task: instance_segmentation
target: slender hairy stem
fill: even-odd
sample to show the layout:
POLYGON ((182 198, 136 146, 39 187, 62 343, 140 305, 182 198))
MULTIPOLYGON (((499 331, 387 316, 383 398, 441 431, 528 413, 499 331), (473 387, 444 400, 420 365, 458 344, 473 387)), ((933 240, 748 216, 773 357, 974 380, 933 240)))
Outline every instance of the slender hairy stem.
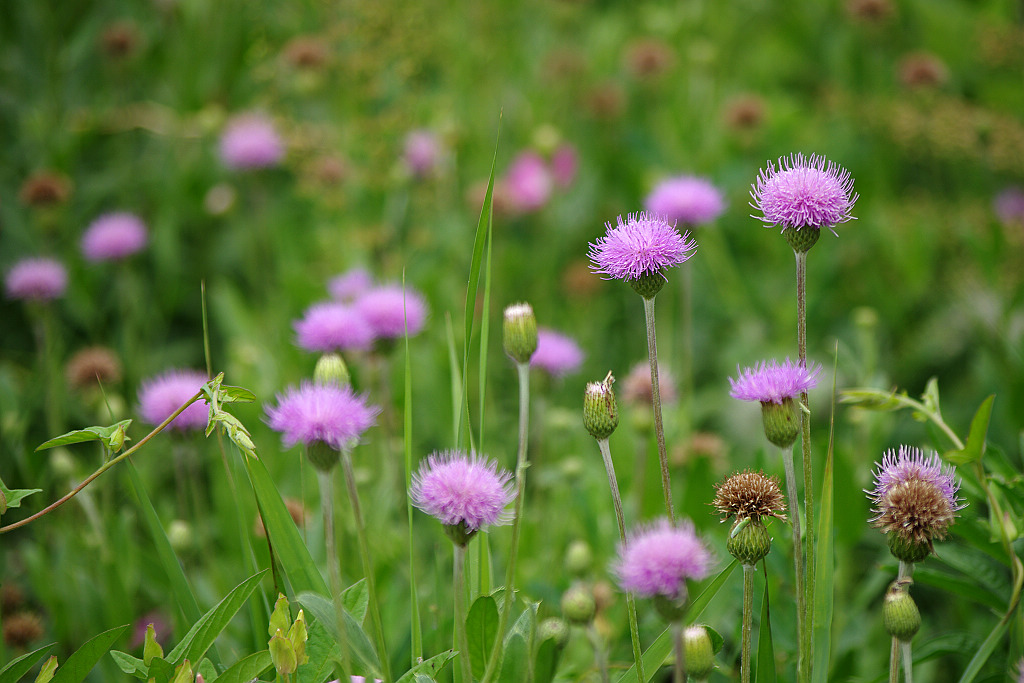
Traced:
POLYGON ((755 566, 750 564, 743 564, 743 597, 741 643, 741 683, 750 683, 750 657, 753 603, 753 582, 755 566))
POLYGON ((527 449, 529 426, 529 363, 516 363, 520 393, 519 408, 519 436, 515 476, 516 490, 510 554, 506 571, 504 604, 500 615, 497 634, 498 642, 492 650, 482 682, 487 683, 495 673, 503 649, 500 645, 504 638, 504 634, 515 599, 514 582, 525 490, 526 472, 528 466, 527 449))
POLYGON ((337 624, 339 643, 342 654, 342 667, 346 682, 350 679, 349 645, 346 634, 342 593, 342 583, 340 571, 340 559, 338 553, 335 534, 334 508, 333 471, 317 470, 324 530, 326 555, 332 599, 334 604, 337 624))
MULTIPOLYGON (((811 619, 814 609, 814 588, 815 582, 814 549, 815 545, 812 519, 814 519, 813 492, 813 481, 809 416, 801 409, 801 438, 804 487, 804 517, 807 521, 806 540, 806 574, 804 607, 805 617, 801 642, 804 648, 804 681, 810 681, 812 672, 814 639, 811 619)), ((799 361, 802 366, 807 367, 806 292, 806 252, 795 252, 797 287, 798 321, 797 336, 799 361)), ((802 405, 807 407, 809 402, 807 392, 802 392, 800 398, 802 405)))
POLYGON ((894 635, 891 639, 889 676, 889 683, 899 683, 899 659, 898 655, 899 647, 899 642, 894 635))
POLYGON ((797 632, 802 642, 806 614, 804 565, 799 501, 792 446, 780 449, 784 465, 786 480, 787 494, 793 538, 793 548, 796 588, 797 614, 797 632))
MULTIPOLYGON (((621 542, 625 544, 626 536, 622 502, 610 450, 608 438, 598 440, 598 444, 601 451, 610 485, 616 517, 621 542)), ((634 658, 638 681, 646 683, 642 657, 642 648, 639 636, 635 599, 632 593, 627 591, 626 596, 627 610, 631 636, 634 658)))
POLYGON ((459 653, 460 669, 462 677, 462 683, 472 683, 472 669, 469 657, 469 648, 466 627, 467 612, 466 603, 466 592, 464 571, 466 547, 455 543, 454 547, 453 572, 454 613, 455 624, 454 629, 455 648, 459 653))
POLYGON ((606 653, 600 634, 598 632, 592 620, 587 627, 587 634, 593 648, 594 649, 595 663, 600 673, 602 683, 610 683, 610 678, 606 653))
POLYGON ((673 683, 686 683, 687 679, 685 664, 684 629, 682 618, 672 622, 673 647, 674 647, 675 660, 673 672, 673 683))
POLYGON ((652 399, 663 492, 665 501, 666 513, 670 521, 674 523, 674 510, 671 497, 671 486, 662 415, 662 408, 660 392, 655 321, 655 297, 648 298, 643 298, 645 315, 652 393, 652 399))
POLYGON ((693 276, 692 267, 682 268, 682 282, 683 286, 682 299, 683 332, 682 351, 682 384, 683 404, 682 419, 684 423, 684 435, 689 436, 692 431, 693 391, 694 387, 693 370, 693 276))
POLYGON ((379 603, 364 521, 361 511, 354 475, 350 450, 344 449, 341 455, 342 465, 353 514, 364 575, 367 584, 370 614, 373 625, 376 644, 385 683, 391 683, 391 675, 390 666, 380 613, 379 603))
POLYGON ((905 683, 912 683, 913 679, 912 670, 912 657, 911 642, 909 641, 899 643, 902 654, 902 659, 905 683))

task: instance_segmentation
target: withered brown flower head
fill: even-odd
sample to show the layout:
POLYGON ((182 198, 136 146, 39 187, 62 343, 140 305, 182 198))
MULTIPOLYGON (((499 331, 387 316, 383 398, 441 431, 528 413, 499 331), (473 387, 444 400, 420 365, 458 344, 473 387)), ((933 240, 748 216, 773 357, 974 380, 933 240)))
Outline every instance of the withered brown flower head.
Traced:
POLYGON ((893 8, 889 0, 848 0, 846 7, 849 14, 857 20, 866 23, 874 23, 883 21, 893 13, 893 8))
POLYGON ((948 68, 940 58, 932 54, 924 52, 917 52, 906 55, 899 63, 899 78, 903 85, 911 89, 941 86, 947 82, 949 78, 948 68))
POLYGON ((887 491, 876 508, 877 516, 871 520, 871 524, 886 533, 895 533, 907 541, 932 547, 932 538, 943 539, 956 516, 956 509, 950 502, 950 497, 932 482, 924 479, 913 478, 895 484, 887 491))
POLYGON ((19 610, 25 602, 24 594, 19 586, 13 583, 4 583, 0 588, 0 614, 7 616, 19 610))
POLYGON ((284 54, 286 60, 292 67, 307 69, 317 69, 325 65, 329 56, 328 47, 320 40, 314 37, 306 36, 299 36, 290 41, 285 47, 284 54))
POLYGON ((127 20, 121 20, 111 24, 103 31, 100 42, 104 53, 112 59, 123 59, 135 52, 140 42, 139 30, 134 22, 127 20))
POLYGON ((101 383, 107 385, 118 382, 122 377, 122 369, 121 362, 113 351, 105 347, 96 346, 82 349, 74 354, 68 362, 65 369, 67 379, 70 385, 80 389, 101 383))
POLYGON ((765 116, 765 104, 763 100, 755 95, 741 95, 729 101, 724 112, 724 119, 726 124, 730 129, 738 131, 756 129, 763 123, 765 116))
POLYGON ((674 62, 675 56, 671 47, 664 42, 654 39, 645 39, 634 42, 627 47, 625 55, 625 62, 629 72, 637 79, 653 79, 663 74, 671 68, 674 62))
POLYGON ((42 637, 44 630, 42 620, 39 615, 33 612, 20 612, 4 618, 2 630, 4 642, 10 647, 18 649, 25 649, 32 643, 42 637))
POLYGON ((770 477, 761 472, 747 470, 732 475, 722 482, 715 485, 716 495, 712 504, 723 517, 723 522, 734 516, 738 520, 749 518, 758 521, 762 517, 775 517, 785 521, 786 504, 777 477, 770 477))
POLYGON ((19 192, 19 197, 23 204, 32 207, 42 207, 66 202, 71 192, 71 185, 69 180, 60 174, 43 171, 34 174, 24 181, 19 192))

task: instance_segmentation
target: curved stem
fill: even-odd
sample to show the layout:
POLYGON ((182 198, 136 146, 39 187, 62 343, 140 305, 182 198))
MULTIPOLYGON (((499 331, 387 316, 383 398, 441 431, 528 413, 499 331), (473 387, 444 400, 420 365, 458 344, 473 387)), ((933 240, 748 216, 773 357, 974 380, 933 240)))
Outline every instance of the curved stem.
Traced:
POLYGON ((789 448, 780 448, 784 466, 792 532, 797 606, 797 632, 802 639, 805 628, 805 585, 804 566, 799 502, 792 444, 789 448))
POLYGON ((455 623, 454 627, 455 647, 459 652, 460 668, 463 683, 472 683, 472 669, 469 654, 468 636, 466 630, 466 618, 467 620, 464 571, 466 546, 454 543, 453 572, 454 614, 455 623))
MULTIPOLYGON (((802 463, 804 483, 804 517, 807 522, 805 552, 806 562, 805 566, 804 629, 800 639, 803 645, 804 681, 810 681, 813 663, 812 655, 814 646, 813 627, 811 619, 814 609, 814 587, 815 581, 814 550, 814 531, 811 522, 814 518, 813 493, 813 480, 809 416, 805 411, 801 410, 801 431, 802 463)), ((803 367, 807 367, 806 294, 806 252, 794 252, 796 261, 798 319, 797 334, 799 362, 803 367)), ((809 403, 807 392, 802 392, 800 398, 802 405, 807 407, 809 403)))
POLYGON ((662 406, 660 393, 655 321, 655 297, 643 298, 645 315, 652 394, 652 400, 663 492, 665 501, 666 513, 671 523, 675 521, 674 510, 671 495, 671 486, 662 415, 662 406))
POLYGON ((741 643, 741 683, 750 683, 750 661, 753 597, 753 582, 755 567, 751 564, 743 564, 743 597, 741 643))

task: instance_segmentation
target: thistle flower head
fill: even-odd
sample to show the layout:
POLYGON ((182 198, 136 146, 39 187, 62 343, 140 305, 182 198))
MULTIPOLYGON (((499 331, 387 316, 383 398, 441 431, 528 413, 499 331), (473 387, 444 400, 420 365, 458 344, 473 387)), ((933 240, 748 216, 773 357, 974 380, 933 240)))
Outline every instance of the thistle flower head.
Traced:
MULTIPOLYGON (((171 370, 142 382, 139 391, 139 411, 143 419, 149 424, 158 425, 200 390, 208 379, 206 373, 194 370, 171 370)), ((180 432, 203 429, 207 426, 208 412, 206 405, 200 400, 192 404, 187 408, 170 423, 169 428, 180 432)))
POLYGON ((888 451, 874 473, 875 487, 866 493, 873 504, 874 517, 869 522, 887 534, 892 534, 890 546, 895 539, 902 544, 931 551, 933 539, 945 537, 958 512, 966 505, 957 495, 959 485, 954 476, 955 469, 950 465, 944 466, 937 453, 927 455, 917 448, 901 446, 898 451, 888 451))
POLYGON ((356 394, 350 386, 342 386, 336 383, 318 383, 304 382, 297 388, 293 387, 277 396, 277 406, 265 406, 269 426, 282 434, 282 441, 285 448, 290 448, 300 442, 307 446, 323 444, 336 451, 352 448, 369 428, 374 425, 380 409, 367 403, 365 396, 356 394))
POLYGON ((17 262, 6 275, 5 282, 6 295, 10 299, 19 299, 39 302, 53 300, 63 295, 67 287, 68 277, 65 267, 58 261, 46 258, 30 258, 17 262))
POLYGON ((510 164, 500 182, 513 210, 522 213, 537 211, 547 203, 553 190, 554 179, 545 159, 535 152, 527 151, 519 154, 510 164))
POLYGON ((605 275, 610 279, 620 279, 629 282, 651 277, 657 277, 664 281, 663 270, 683 263, 692 256, 697 246, 687 233, 682 234, 664 219, 645 212, 628 214, 626 221, 620 215, 614 228, 610 223, 606 224, 606 234, 590 245, 588 255, 592 263, 591 269, 597 273, 605 275))
POLYGON ((292 323, 296 333, 296 341, 299 347, 307 351, 324 353, 337 351, 364 350, 368 349, 374 340, 374 331, 366 319, 355 307, 339 302, 322 302, 311 305, 305 312, 303 318, 292 323))
POLYGON ((539 335, 535 315, 531 305, 523 301, 506 307, 504 311, 503 322, 503 347, 505 352, 512 360, 518 364, 528 363, 537 349, 539 341, 539 335))
POLYGON ((537 333, 537 347, 530 359, 530 365, 541 369, 555 377, 563 377, 578 370, 584 358, 583 352, 575 341, 570 337, 550 329, 540 328, 537 333))
POLYGON ((373 285, 373 277, 367 269, 360 267, 355 267, 331 279, 327 285, 328 291, 333 299, 344 302, 351 302, 370 289, 373 285))
POLYGON ((684 175, 666 179, 657 184, 645 200, 645 208, 650 214, 663 216, 668 219, 690 225, 709 223, 717 218, 725 208, 724 200, 720 191, 707 179, 694 176, 684 175))
POLYGON ((138 252, 146 246, 148 239, 148 234, 145 224, 138 216, 125 212, 115 212, 102 215, 93 221, 86 230, 81 241, 81 247, 83 254, 88 261, 95 262, 119 260, 138 252))
POLYGON ((442 148, 441 143, 436 134, 429 130, 422 129, 409 132, 405 138, 403 150, 403 161, 411 175, 417 178, 425 178, 433 173, 441 160, 442 154, 442 148))
POLYGON ((619 550, 618 558, 612 567, 622 589, 641 596, 652 597, 660 596, 674 601, 686 596, 686 579, 700 580, 708 575, 712 559, 710 552, 698 537, 691 522, 686 520, 674 525, 666 519, 660 519, 633 532, 619 550))
POLYGON ((761 472, 747 470, 732 475, 721 483, 715 484, 716 494, 712 504, 725 521, 734 517, 738 520, 749 518, 756 522, 763 517, 775 517, 785 521, 786 504, 777 478, 768 476, 761 472))
POLYGON ((363 292, 356 300, 355 305, 356 309, 369 324, 374 335, 378 338, 386 339, 401 338, 407 333, 411 336, 416 335, 423 329, 428 312, 427 304, 419 293, 409 288, 403 289, 402 285, 382 285, 363 292))
POLYGON ((731 387, 729 396, 741 400, 780 404, 787 398, 794 398, 816 386, 817 378, 822 366, 813 364, 809 367, 793 362, 788 357, 782 364, 775 361, 763 361, 755 366, 742 369, 737 365, 738 379, 729 378, 731 387))
POLYGON ((832 229, 836 225, 853 219, 851 211, 859 196, 853 192, 853 179, 846 169, 820 155, 812 155, 809 159, 802 154, 793 154, 789 158, 781 157, 777 166, 769 160, 766 169, 762 169, 750 193, 753 200, 752 207, 762 212, 762 216, 751 216, 765 223, 766 227, 775 226, 797 230, 807 227, 817 230, 824 228, 832 229))
POLYGON ((237 169, 250 169, 277 166, 285 154, 284 146, 272 122, 261 115, 253 114, 244 114, 232 118, 227 124, 220 140, 219 150, 221 159, 228 168, 237 169))

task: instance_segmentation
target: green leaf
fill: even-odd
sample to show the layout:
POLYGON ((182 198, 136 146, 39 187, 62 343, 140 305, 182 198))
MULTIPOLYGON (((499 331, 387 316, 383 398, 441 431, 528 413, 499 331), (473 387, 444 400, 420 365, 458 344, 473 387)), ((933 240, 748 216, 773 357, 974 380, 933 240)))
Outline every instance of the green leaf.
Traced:
POLYGON ((724 638, 717 630, 706 624, 701 624, 704 628, 712 644, 712 652, 716 654, 724 647, 724 638))
MULTIPOLYGON (((341 640, 334 603, 322 595, 310 592, 303 592, 298 595, 297 599, 319 622, 324 628, 329 637, 333 639, 335 646, 332 650, 332 656, 341 657, 341 649, 337 645, 341 640)), ((378 657, 367 635, 358 622, 348 612, 343 610, 346 642, 350 652, 366 667, 376 675, 380 674, 381 667, 378 657)))
POLYGON ((528 602, 527 606, 517 619, 508 633, 505 638, 505 646, 508 647, 508 642, 513 635, 520 635, 528 645, 532 641, 536 623, 536 617, 539 606, 539 602, 528 602))
POLYGON ((109 653, 114 660, 116 665, 125 673, 141 680, 147 680, 148 669, 143 660, 121 651, 113 650, 109 653))
POLYGON ((51 439, 36 447, 36 452, 56 447, 95 440, 102 440, 105 446, 111 450, 119 450, 112 447, 111 439, 118 434, 123 435, 128 426, 132 423, 132 419, 127 419, 110 426, 94 426, 72 431, 58 437, 51 439))
POLYGON ((986 638, 969 663, 967 667, 959 680, 959 683, 971 683, 977 675, 1001 640, 1008 627, 1010 620, 1012 613, 1003 617, 996 625, 986 638))
POLYGON ((175 675, 175 666, 161 658, 154 658, 149 667, 147 680, 156 683, 169 683, 175 675))
POLYGON ((770 611, 768 587, 766 582, 763 598, 758 634, 758 640, 756 660, 757 664, 755 682, 760 683, 776 683, 777 679, 774 647, 770 619, 770 611))
POLYGON ((369 597, 365 578, 358 581, 350 586, 342 592, 342 603, 346 611, 348 611, 358 623, 363 623, 367 614, 369 597))
MULTIPOLYGON (((336 654, 340 660, 341 650, 318 619, 308 620, 308 638, 306 642, 306 654, 308 658, 308 662, 299 666, 297 673, 297 680, 318 682, 327 679, 333 668, 332 655, 336 654)), ((249 683, 247 678, 244 683, 249 683)))
POLYGON ((447 663, 456 656, 454 650, 447 650, 416 665, 398 679, 397 683, 413 683, 418 675, 425 675, 436 679, 436 674, 440 672, 447 663))
POLYGON ((41 669, 34 682, 35 683, 50 683, 54 677, 58 664, 57 656, 51 655, 41 668, 41 669))
POLYGON ((214 607, 200 618, 177 645, 164 659, 176 666, 186 659, 197 663, 206 653, 219 635, 254 591, 268 570, 263 570, 243 581, 214 607))
POLYGON ((56 643, 51 643, 13 659, 4 666, 0 671, 0 683, 16 683, 35 666, 35 664, 45 656, 49 650, 56 643))
POLYGON ((914 577, 915 583, 925 584, 936 587, 945 592, 959 595, 997 610, 1004 608, 1005 602, 1002 598, 992 593, 971 580, 941 572, 923 563, 918 563, 915 567, 914 577))
POLYGON ((42 491, 42 489, 7 489, 1 480, 0 483, 0 491, 2 491, 3 497, 0 501, 0 515, 4 514, 8 509, 20 507, 22 500, 28 496, 42 491))
POLYGON ((525 680, 527 672, 528 654, 527 641, 521 633, 513 633, 507 640, 502 660, 501 669, 498 679, 498 683, 521 683, 525 680))
MULTIPOLYGON (((411 497, 406 495, 405 500, 409 533, 408 538, 408 559, 407 568, 409 576, 410 606, 410 633, 411 642, 410 651, 411 665, 415 665, 418 660, 422 658, 423 650, 422 628, 417 587, 415 549, 413 526, 414 513, 411 497)), ((413 410, 412 367, 408 333, 403 337, 404 361, 403 428, 403 449, 405 472, 405 484, 407 490, 411 487, 413 471, 412 449, 413 441, 413 410)), ((405 273, 403 269, 402 285, 405 289, 405 273)))
POLYGON ((560 651, 554 640, 549 638, 543 641, 538 648, 536 656, 533 661, 534 670, 533 673, 533 683, 550 683, 554 678, 557 669, 560 651))
POLYGON ((830 659, 832 623, 834 600, 834 569, 833 492, 833 453, 831 436, 827 455, 818 515, 815 573, 813 623, 814 642, 812 681, 826 683, 828 679, 830 659))
POLYGON ((101 633, 89 640, 67 659, 64 664, 59 667, 52 683, 80 683, 90 673, 97 663, 110 649, 115 641, 129 629, 130 623, 101 633))
POLYGON ((469 652, 465 654, 470 658, 474 677, 482 678, 489 657, 493 648, 498 630, 499 614, 495 599, 487 594, 476 599, 470 609, 466 621, 466 627, 469 652))
POLYGON ((941 410, 940 403, 937 377, 933 376, 927 381, 926 386, 921 398, 924 406, 930 411, 936 414, 941 414, 941 410))
POLYGON ((977 461, 983 456, 985 449, 985 443, 993 405, 995 394, 991 394, 981 404, 973 417, 967 442, 963 450, 956 450, 945 453, 943 457, 949 462, 955 465, 962 465, 977 461))
POLYGON ((868 410, 885 411, 896 411, 906 406, 899 398, 907 396, 904 391, 898 394, 894 391, 885 391, 867 388, 857 388, 840 391, 840 402, 857 406, 868 410))
POLYGON ((235 386, 223 385, 220 387, 219 398, 222 403, 250 403, 255 402, 256 398, 255 394, 251 390, 235 386))

